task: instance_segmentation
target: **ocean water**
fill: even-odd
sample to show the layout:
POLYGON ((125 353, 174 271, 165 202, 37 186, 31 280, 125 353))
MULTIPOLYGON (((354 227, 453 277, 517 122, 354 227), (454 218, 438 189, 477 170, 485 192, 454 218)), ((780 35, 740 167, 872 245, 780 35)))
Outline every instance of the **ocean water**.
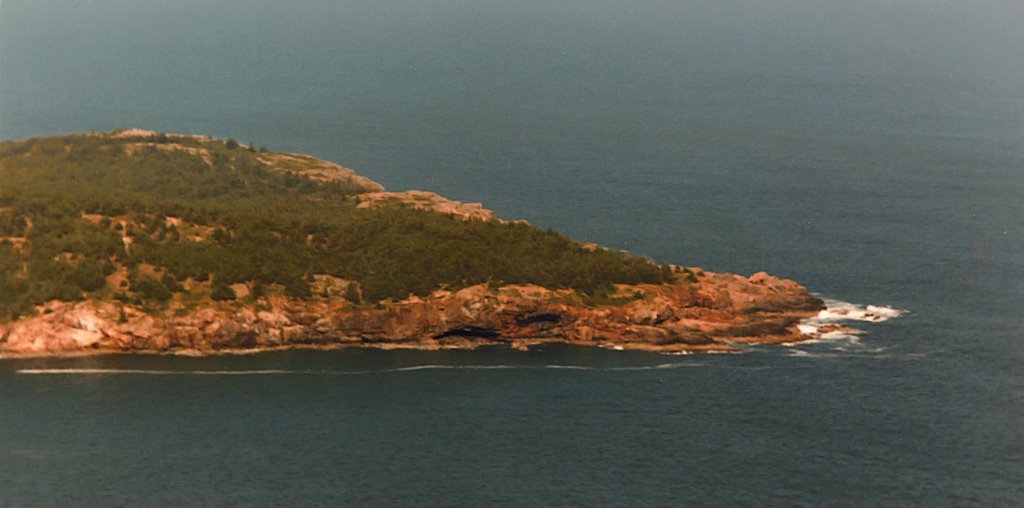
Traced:
POLYGON ((745 274, 761 270, 796 279, 829 300, 905 310, 902 316, 880 324, 860 324, 867 334, 788 347, 759 347, 734 355, 667 356, 560 347, 524 352, 305 351, 216 358, 108 357, 0 361, 0 506, 265 505, 1021 505, 1024 501, 1024 30, 1024 6, 1010 1, 811 2, 798 0, 653 2, 429 1, 172 2, 5 0, 0 5, 0 138, 13 139, 66 132, 130 127, 221 136, 335 160, 395 190, 423 188, 460 200, 481 201, 499 213, 653 259, 745 274))

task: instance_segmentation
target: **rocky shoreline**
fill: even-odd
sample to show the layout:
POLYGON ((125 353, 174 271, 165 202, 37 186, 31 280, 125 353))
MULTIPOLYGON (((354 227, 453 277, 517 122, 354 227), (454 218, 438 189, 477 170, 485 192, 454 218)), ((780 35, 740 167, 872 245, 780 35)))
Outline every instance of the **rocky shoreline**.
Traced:
POLYGON ((49 302, 37 315, 0 325, 0 358, 12 358, 123 353, 192 355, 197 356, 303 348, 368 347, 386 349, 473 349, 484 346, 504 345, 519 349, 549 343, 669 353, 729 352, 744 344, 784 344, 819 338, 800 330, 799 324, 825 308, 824 302, 798 283, 761 272, 748 277, 693 270, 693 276, 674 284, 617 285, 611 304, 593 305, 571 290, 551 290, 535 285, 502 285, 480 284, 456 290, 438 290, 428 296, 359 307, 343 301, 299 300, 274 295, 259 302, 216 302, 184 312, 149 312, 115 301, 49 302))

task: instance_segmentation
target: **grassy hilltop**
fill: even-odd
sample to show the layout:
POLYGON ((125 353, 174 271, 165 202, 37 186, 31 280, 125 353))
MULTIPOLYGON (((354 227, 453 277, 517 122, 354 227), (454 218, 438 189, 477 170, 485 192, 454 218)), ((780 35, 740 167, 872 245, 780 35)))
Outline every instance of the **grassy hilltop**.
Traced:
POLYGON ((103 134, 81 134, 0 142, 0 322, 19 318, 49 300, 116 299, 156 311, 192 307, 210 299, 228 300, 243 296, 230 287, 245 284, 248 301, 257 302, 266 294, 282 293, 297 298, 342 298, 354 305, 371 305, 382 300, 427 294, 440 287, 456 288, 483 282, 532 283, 554 289, 575 288, 586 302, 599 303, 611 294, 613 283, 659 283, 672 277, 672 271, 649 260, 609 250, 590 248, 559 234, 522 223, 470 220, 405 206, 357 207, 359 194, 381 190, 379 186, 340 167, 308 156, 276 153, 205 137, 115 131, 103 134))

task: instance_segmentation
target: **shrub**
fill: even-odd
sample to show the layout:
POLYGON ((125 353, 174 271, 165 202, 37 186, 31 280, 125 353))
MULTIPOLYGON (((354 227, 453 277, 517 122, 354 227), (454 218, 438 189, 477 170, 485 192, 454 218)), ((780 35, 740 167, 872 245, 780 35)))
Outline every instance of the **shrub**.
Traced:
POLYGON ((106 286, 106 282, 103 268, 101 264, 93 260, 83 259, 70 269, 67 278, 72 285, 76 286, 82 290, 90 292, 98 290, 106 286))
POLYGON ((174 292, 181 292, 185 290, 181 283, 176 280, 169 272, 166 272, 161 279, 161 283, 171 291, 174 292))
POLYGON ((307 281, 300 277, 293 277, 285 282, 285 293, 289 296, 296 298, 307 298, 311 296, 311 292, 309 284, 307 281))
POLYGON ((251 295, 253 299, 257 299, 262 298, 266 296, 266 289, 264 284, 260 281, 256 280, 253 284, 251 291, 251 295))
POLYGON ((235 300, 236 296, 232 288, 225 282, 219 281, 214 281, 210 295, 211 299, 218 301, 224 301, 235 300))
POLYGON ((137 275, 130 280, 130 290, 145 300, 168 301, 172 296, 172 292, 161 282, 147 275, 137 275))
POLYGON ((348 301, 355 304, 362 304, 362 297, 361 297, 356 283, 352 282, 347 285, 344 294, 344 298, 348 301))

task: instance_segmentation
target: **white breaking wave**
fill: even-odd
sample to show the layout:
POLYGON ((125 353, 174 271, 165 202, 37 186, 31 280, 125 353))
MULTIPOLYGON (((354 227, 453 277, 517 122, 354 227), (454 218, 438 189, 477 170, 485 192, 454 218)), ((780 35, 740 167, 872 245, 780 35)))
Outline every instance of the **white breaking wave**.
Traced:
POLYGON ((641 371, 650 370, 673 369, 679 368, 704 366, 704 364, 698 363, 687 363, 679 362, 677 363, 666 363, 650 366, 626 367, 617 367, 597 369, 591 369, 591 370, 614 371, 641 371))
POLYGON ((828 328, 841 326, 850 321, 880 323, 904 315, 907 311, 888 306, 860 305, 837 300, 825 299, 826 308, 822 310, 815 316, 801 321, 798 325, 799 331, 804 335, 824 340, 839 339, 846 339, 857 343, 857 335, 861 331, 844 327, 837 330, 828 330, 828 328))
POLYGON ((547 369, 615 372, 636 371, 643 371, 703 366, 705 364, 686 362, 677 362, 645 366, 623 367, 595 367, 576 365, 562 365, 558 364, 538 365, 455 365, 430 364, 401 367, 388 369, 348 371, 340 370, 289 370, 271 369, 249 370, 181 370, 133 369, 70 368, 18 369, 18 374, 35 375, 127 375, 232 376, 285 375, 360 375, 405 372, 428 370, 490 370, 507 369, 530 370, 547 369))
POLYGON ((906 313, 905 310, 897 309, 890 306, 861 305, 835 300, 825 299, 826 309, 822 310, 814 319, 818 320, 835 322, 842 321, 846 321, 883 322, 893 318, 897 318, 906 313))

